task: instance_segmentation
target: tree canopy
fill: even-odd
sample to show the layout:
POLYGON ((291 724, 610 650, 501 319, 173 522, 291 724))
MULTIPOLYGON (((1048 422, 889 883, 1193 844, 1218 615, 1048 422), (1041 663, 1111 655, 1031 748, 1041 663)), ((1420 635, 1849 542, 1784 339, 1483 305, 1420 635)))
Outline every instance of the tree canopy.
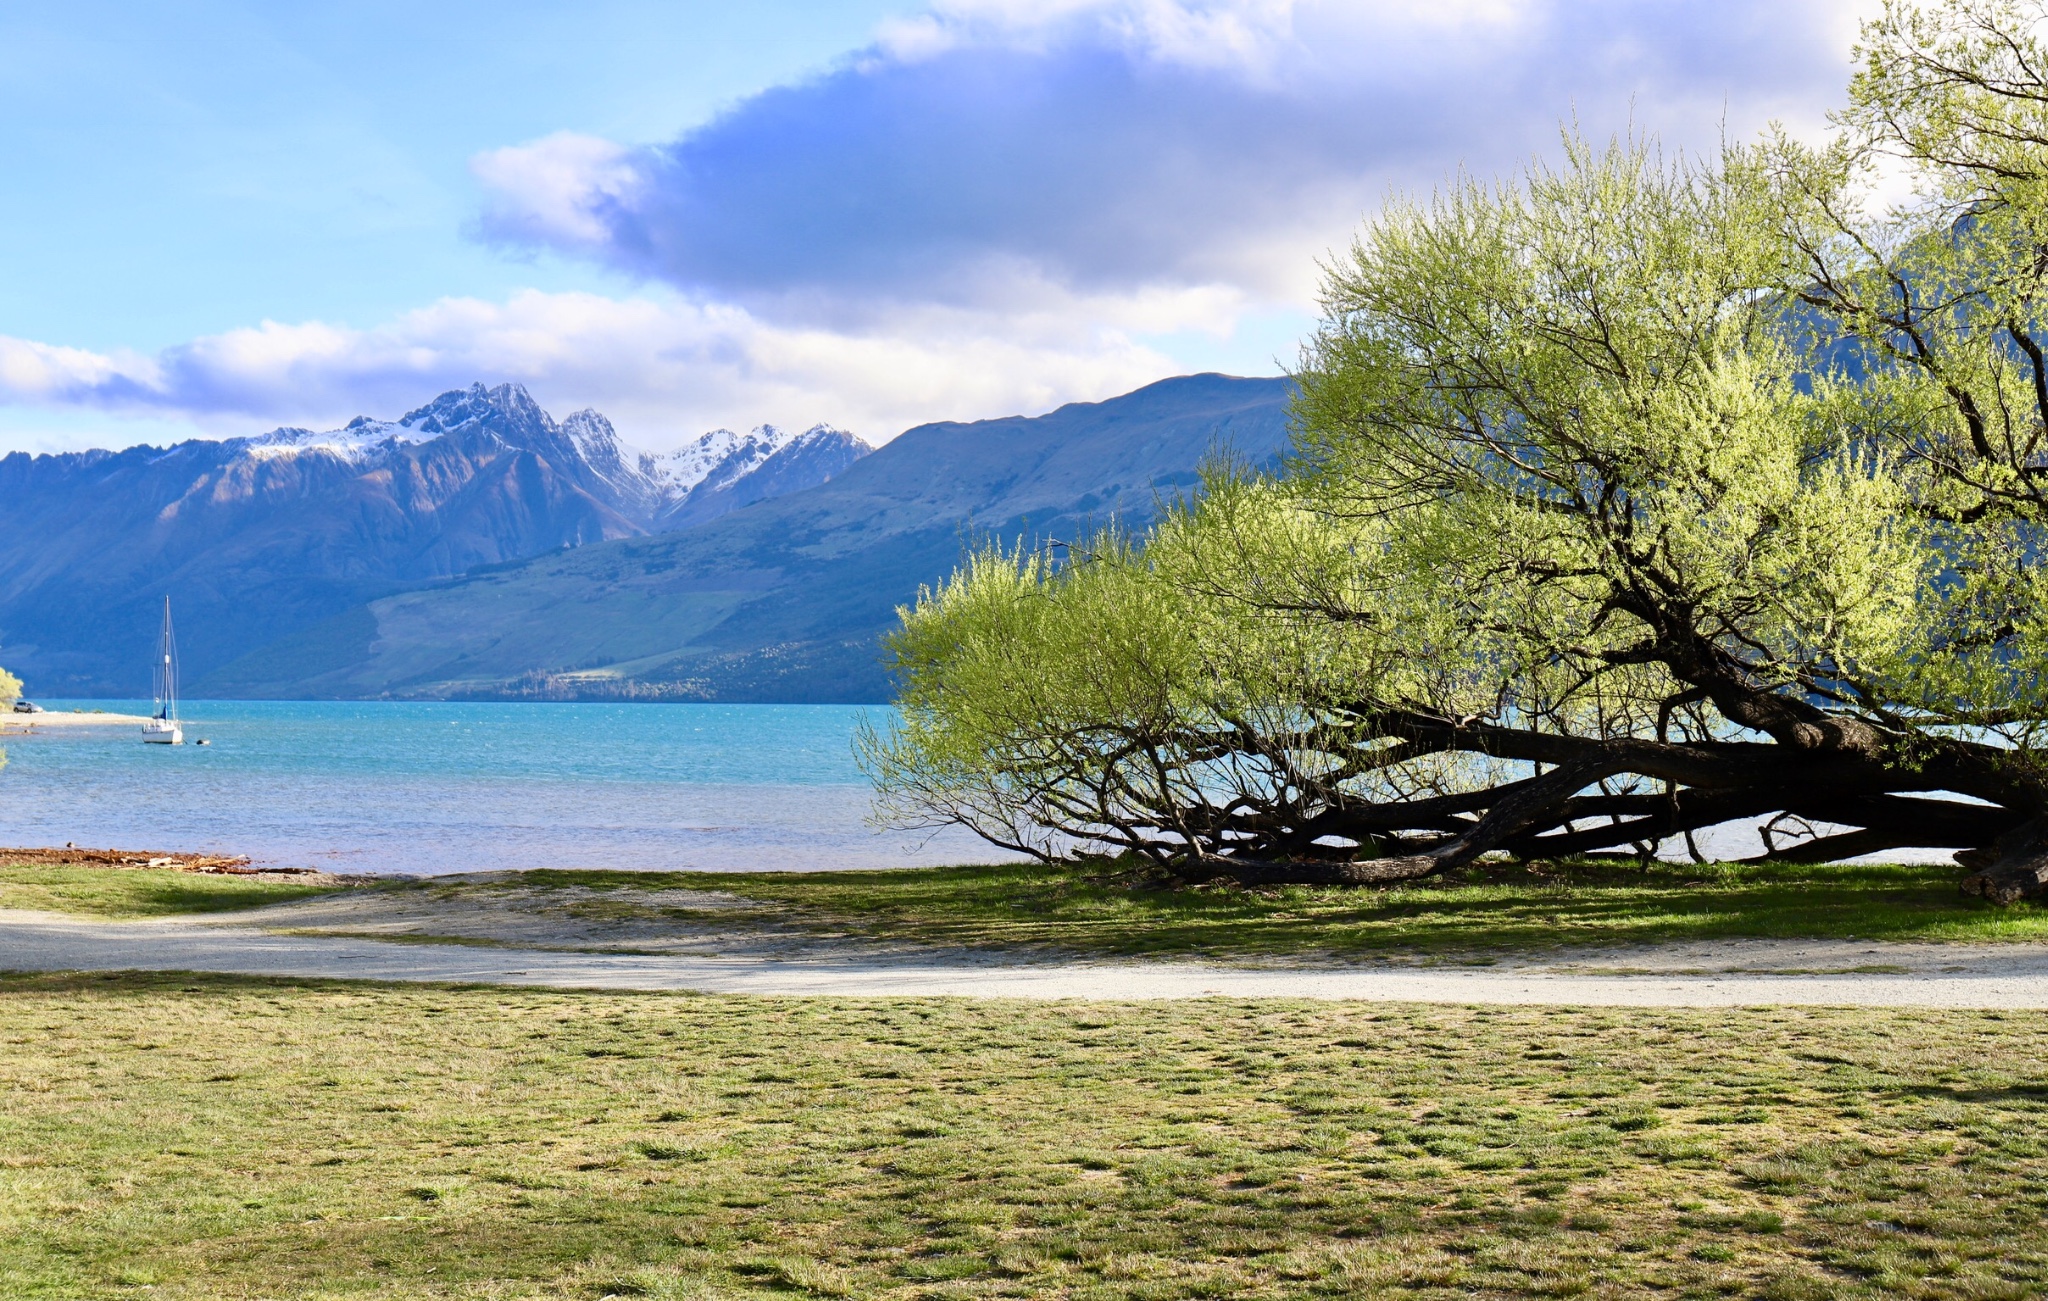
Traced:
POLYGON ((1142 537, 1113 532, 1056 552, 985 550, 905 613, 891 645, 902 682, 900 722, 863 743, 889 815, 906 824, 956 823, 1033 854, 1123 850, 1185 875, 1367 883, 1427 876, 1485 855, 1651 854, 1731 819, 1766 821, 1766 855, 1812 862, 1909 847, 1957 850, 1973 891, 2008 901, 2048 886, 2048 571, 2048 62, 2039 7, 1967 0, 1927 10, 1895 3, 1865 29, 1837 139, 1816 148, 1779 132, 1708 159, 1666 155, 1640 138, 1598 146, 1568 133, 1560 159, 1496 184, 1465 177, 1424 202, 1392 201, 1325 270, 1322 324, 1302 350, 1294 459, 1279 476, 1225 466, 1142 537), (1877 180, 1903 168, 1916 187, 1905 203, 1878 203, 1877 180))

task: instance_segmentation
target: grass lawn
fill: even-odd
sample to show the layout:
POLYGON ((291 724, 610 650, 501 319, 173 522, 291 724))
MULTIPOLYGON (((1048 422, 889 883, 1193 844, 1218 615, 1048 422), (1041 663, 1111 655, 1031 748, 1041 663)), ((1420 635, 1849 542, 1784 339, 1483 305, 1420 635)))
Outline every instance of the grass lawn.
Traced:
POLYGON ((272 982, 172 975, 0 977, 0 1294, 12 1298, 977 1296, 1493 1296, 2036 1297, 2048 1289, 2048 1086, 2039 1081, 2048 1028, 2039 1015, 1858 1010, 1601 1011, 1221 1002, 1140 1005, 752 999, 272 982))
POLYGON ((2048 939, 2048 908, 2033 905, 1999 908, 1959 893, 1955 866, 1777 866, 1658 864, 1642 869, 1567 864, 1540 870, 1489 865, 1455 879, 1385 888, 1147 888, 1109 874, 1101 866, 1014 866, 820 873, 531 872, 498 886, 420 885, 427 890, 579 886, 620 893, 617 902, 587 901, 574 906, 595 915, 669 915, 712 922, 740 921, 733 914, 666 908, 633 901, 634 891, 668 887, 719 890, 755 901, 762 921, 899 941, 978 946, 1044 946, 1097 955, 1180 954, 1242 959, 1300 954, 1453 953, 1759 937, 1998 942, 2048 939))
POLYGON ((107 918, 139 918, 230 910, 307 897, 328 891, 319 887, 225 875, 202 874, 163 869, 137 869, 9 863, 0 854, 0 909, 26 909, 107 918))

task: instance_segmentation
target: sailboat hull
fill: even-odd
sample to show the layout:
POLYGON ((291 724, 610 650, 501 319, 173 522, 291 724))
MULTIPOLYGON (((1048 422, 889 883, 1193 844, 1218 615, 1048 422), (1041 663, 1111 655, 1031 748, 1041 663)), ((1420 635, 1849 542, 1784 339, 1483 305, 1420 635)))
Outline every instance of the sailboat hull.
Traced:
POLYGON ((152 719, 143 725, 143 738, 146 743, 165 744, 183 744, 182 727, 175 721, 152 719))

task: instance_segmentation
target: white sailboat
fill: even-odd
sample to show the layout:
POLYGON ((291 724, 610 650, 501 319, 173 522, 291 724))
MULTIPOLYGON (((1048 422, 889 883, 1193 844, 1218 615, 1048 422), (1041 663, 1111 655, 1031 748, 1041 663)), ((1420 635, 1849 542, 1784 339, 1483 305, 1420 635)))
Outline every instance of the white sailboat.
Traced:
POLYGON ((164 616, 157 662, 153 669, 154 713, 143 725, 143 738, 146 743, 169 744, 183 744, 182 724, 177 716, 177 675, 173 634, 168 595, 164 603, 164 616))

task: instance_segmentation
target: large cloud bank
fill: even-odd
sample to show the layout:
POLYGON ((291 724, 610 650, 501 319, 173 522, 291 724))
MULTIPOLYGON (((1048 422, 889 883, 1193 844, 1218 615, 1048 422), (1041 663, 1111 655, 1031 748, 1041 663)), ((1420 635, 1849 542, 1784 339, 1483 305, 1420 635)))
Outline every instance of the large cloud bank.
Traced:
POLYGON ((1553 144, 1563 116, 1598 134, 1636 124, 1678 144, 1706 147, 1777 117, 1811 131, 1841 91, 1855 16, 1852 4, 1675 4, 1662 0, 1215 0, 954 0, 883 29, 873 44, 813 79, 759 93, 665 144, 632 144, 564 133, 483 153, 472 164, 486 197, 471 234, 519 253, 564 255, 642 283, 632 296, 526 293, 498 303, 446 299, 374 328, 264 323, 146 356, 106 355, 0 337, 0 400, 184 415, 202 422, 329 419, 400 408, 438 385, 520 378, 551 405, 597 404, 641 442, 660 443, 717 424, 830 420, 882 439, 921 419, 999 414, 1106 395, 1184 368, 1171 340, 1199 333, 1224 342, 1252 314, 1312 310, 1317 256, 1342 243, 1390 188, 1425 190, 1459 167, 1496 173, 1553 144))
POLYGON ((1262 0, 1211 4, 1148 0, 952 5, 887 32, 875 48, 816 81, 763 93, 671 143, 635 148, 565 135, 484 155, 475 166, 494 195, 480 225, 489 237, 511 244, 544 245, 697 291, 816 312, 820 300, 1000 302, 1051 286, 1094 293, 1208 284, 1297 299, 1312 278, 1314 251, 1338 239, 1393 184, 1427 187, 1461 164, 1493 171, 1555 141, 1560 118, 1576 110, 1597 131, 1635 120, 1693 142, 1710 141, 1725 112, 1752 126, 1775 114, 1807 119, 1839 86, 1848 28, 1827 5, 1572 0, 1568 3, 1450 0, 1440 4, 1262 0))

